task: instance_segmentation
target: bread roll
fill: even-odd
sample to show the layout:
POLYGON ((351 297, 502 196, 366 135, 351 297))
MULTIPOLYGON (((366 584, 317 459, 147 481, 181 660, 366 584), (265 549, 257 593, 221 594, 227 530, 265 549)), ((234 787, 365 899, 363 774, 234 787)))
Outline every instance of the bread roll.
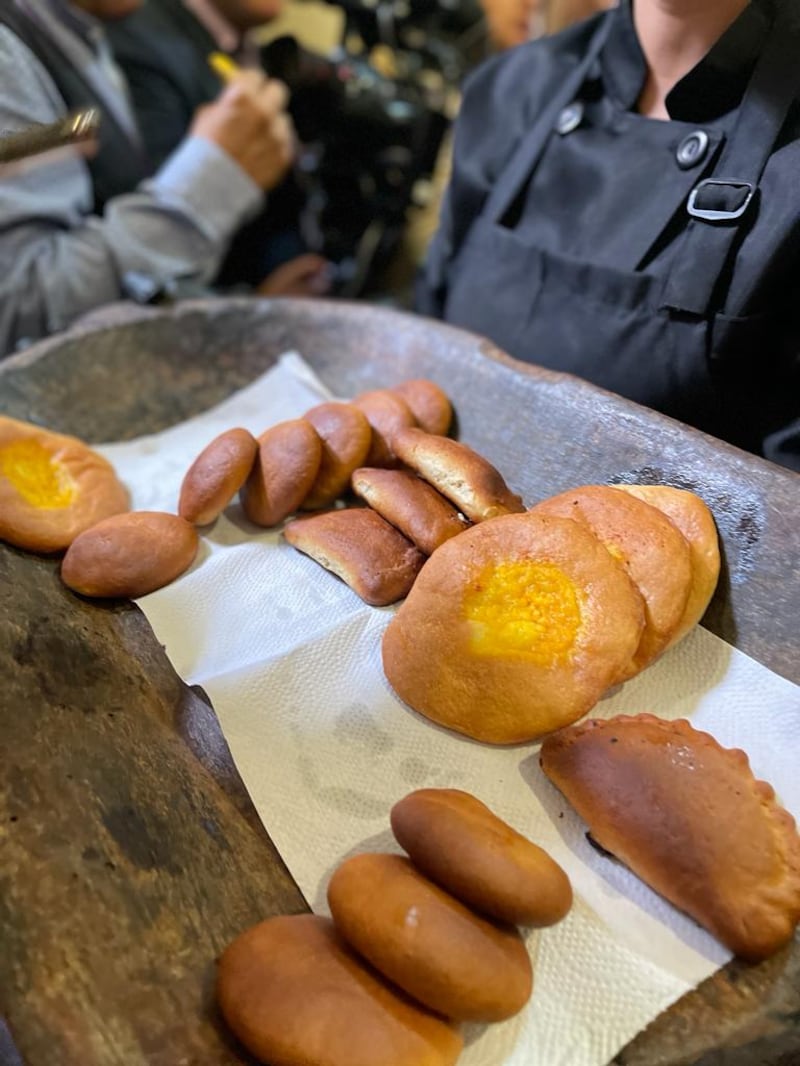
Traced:
POLYGON ((676 643, 702 618, 710 602, 718 582, 721 562, 718 536, 712 513, 702 499, 692 492, 664 485, 617 485, 616 487, 640 499, 663 512, 681 532, 689 545, 691 574, 691 587, 684 613, 670 644, 676 643))
POLYGON ((455 789, 423 789, 411 793, 394 805, 390 814, 394 836, 420 871, 467 905, 502 922, 538 927, 548 926, 562 920, 572 905, 572 888, 567 875, 545 851, 517 832, 474 796, 455 789))
POLYGON ((792 816, 777 804, 772 787, 755 779, 743 751, 722 748, 711 735, 695 730, 687 720, 668 721, 646 714, 589 721, 546 738, 541 750, 541 767, 588 825, 593 838, 675 906, 685 911, 739 956, 754 962, 767 957, 789 942, 800 917, 800 842, 792 816))
POLYGON ((247 479, 255 460, 258 449, 257 440, 244 428, 234 428, 218 436, 203 450, 190 467, 183 480, 179 497, 178 514, 187 521, 200 526, 212 523, 226 507, 247 479))
POLYGON ((104 520, 78 536, 67 551, 62 563, 61 577, 65 584, 74 591, 87 596, 102 598, 138 598, 168 584, 192 565, 199 543, 195 527, 184 519, 170 513, 141 511, 114 516, 104 520))
POLYGON ((397 429, 415 426, 416 420, 409 406, 402 397, 386 389, 380 389, 363 393, 356 397, 353 402, 366 416, 372 430, 371 446, 364 464, 370 467, 389 467, 397 465, 397 460, 392 447, 392 439, 397 429))
POLYGON ((507 513, 522 512, 524 508, 520 497, 511 492, 500 474, 489 462, 467 446, 451 439, 426 433, 422 429, 411 428, 398 431, 394 436, 393 445, 396 456, 454 503, 457 508, 473 522, 478 522, 507 513))
POLYGON ((267 527, 278 525, 289 515, 297 511, 310 492, 319 472, 322 456, 322 442, 314 427, 305 419, 286 420, 270 428, 259 437, 256 460, 241 493, 243 509, 248 519, 256 524, 267 527))
POLYGON ((384 671, 395 692, 411 707, 440 724, 486 742, 504 744, 529 741, 581 717, 596 703, 632 656, 640 640, 644 621, 642 598, 625 571, 588 529, 567 519, 528 513, 501 517, 476 526, 443 544, 426 563, 408 596, 385 631, 382 648, 384 671))
POLYGON ((595 534, 617 560, 622 563, 645 600, 645 626, 640 644, 631 660, 616 680, 621 681, 633 676, 659 656, 673 640, 684 616, 692 584, 692 573, 688 543, 674 523, 660 510, 616 488, 602 485, 590 485, 576 488, 538 503, 530 512, 567 517, 583 524, 595 534))
POLYGON ((126 511, 130 505, 128 493, 108 461, 77 438, 55 433, 32 424, 0 416, 0 539, 21 548, 38 553, 58 552, 67 548, 78 535, 104 518, 126 511))
POLYGON ((351 477, 351 485, 355 494, 363 499, 369 506, 400 531, 426 555, 432 554, 442 543, 468 528, 468 524, 448 501, 429 484, 410 472, 372 468, 358 468, 351 477))
POLYGON ((420 427, 426 432, 437 435, 445 435, 451 426, 453 412, 451 403, 445 391, 434 382, 428 379, 410 379, 393 386, 391 390, 401 396, 407 403, 420 427))
POLYGON ((364 463, 371 444, 372 430, 364 413, 353 404, 334 402, 319 404, 303 416, 314 428, 320 437, 322 450, 320 466, 316 477, 302 506, 306 510, 314 510, 328 507, 346 491, 353 471, 364 463))
POLYGON ((312 915, 273 917, 242 933, 221 955, 217 980, 217 998, 228 1025, 249 1052, 272 1066, 454 1066, 462 1046, 462 1039, 454 1027, 390 987, 373 971, 360 962, 336 933, 330 920, 312 915))
POLYGON ((328 900, 335 926, 348 943, 383 974, 419 1002, 442 1015, 459 1020, 498 1021, 516 1014, 531 996, 533 978, 529 955, 516 929, 492 923, 473 912, 421 875, 405 857, 386 854, 362 854, 344 861, 334 873, 328 888, 328 900))
POLYGON ((407 595, 424 561, 425 557, 397 530, 369 508, 336 510, 296 519, 285 527, 283 535, 290 544, 339 577, 369 605, 382 606, 393 603, 407 595))

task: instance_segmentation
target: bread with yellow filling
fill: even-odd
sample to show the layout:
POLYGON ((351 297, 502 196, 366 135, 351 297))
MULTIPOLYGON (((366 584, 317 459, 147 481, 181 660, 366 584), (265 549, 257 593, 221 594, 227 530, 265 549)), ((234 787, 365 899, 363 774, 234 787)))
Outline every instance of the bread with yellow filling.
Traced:
POLYGON ((504 516, 479 524, 445 543, 431 556, 383 636, 382 651, 385 674, 397 695, 412 708, 440 724, 482 741, 505 744, 531 740, 582 717, 599 699, 634 655, 644 626, 643 599, 623 567, 584 525, 558 516, 524 513, 504 516))
POLYGON ((127 511, 129 507, 129 495, 110 463, 78 438, 53 432, 30 423, 0 416, 0 539, 21 548, 38 553, 51 553, 65 550, 78 535, 104 518, 127 511))

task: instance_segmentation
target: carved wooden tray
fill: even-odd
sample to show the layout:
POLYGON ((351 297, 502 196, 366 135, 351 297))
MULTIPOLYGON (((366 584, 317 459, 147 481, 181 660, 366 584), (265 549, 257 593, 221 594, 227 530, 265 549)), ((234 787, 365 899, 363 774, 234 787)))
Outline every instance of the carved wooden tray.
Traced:
MULTIPOLYGON (((268 915, 301 911, 306 904, 265 833, 236 772, 212 708, 176 676, 141 613, 131 603, 89 604, 67 593, 58 579, 56 563, 0 545, 0 753, 0 1016, 0 1064, 38 1066, 180 1066, 251 1062, 227 1033, 213 1006, 214 959, 242 928, 268 915)), ((434 377, 454 399, 460 436, 492 460, 528 501, 589 481, 662 481, 696 490, 712 506, 725 550, 722 579, 704 625, 775 671, 799 683, 800 477, 579 381, 513 362, 479 337, 419 318, 364 305, 298 300, 216 300, 159 311, 118 305, 0 365, 0 412, 99 442, 155 432, 208 408, 254 379, 288 348, 299 350, 329 386, 343 395, 417 376, 434 377)), ((800 1062, 800 940, 759 967, 732 963, 670 1009, 615 1058, 617 1066, 789 1066, 800 1062)))

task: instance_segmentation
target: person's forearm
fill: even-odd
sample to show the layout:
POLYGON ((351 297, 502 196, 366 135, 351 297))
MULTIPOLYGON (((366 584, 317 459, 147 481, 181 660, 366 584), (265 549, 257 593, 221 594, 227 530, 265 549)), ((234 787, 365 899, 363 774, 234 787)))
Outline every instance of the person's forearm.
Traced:
MULTIPOLYGON (((155 290, 181 278, 210 282, 235 230, 262 202, 261 192, 217 147, 201 140, 182 145, 155 177, 133 193, 110 200, 104 216, 75 220, 75 210, 68 212, 78 224, 64 226, 62 211, 36 218, 30 196, 17 200, 17 220, 0 234, 0 265, 2 269, 0 320, 0 348, 4 353, 23 343, 64 328, 84 312, 123 297, 125 276, 133 272, 148 276, 155 290)), ((73 170, 62 171, 58 177, 54 172, 52 193, 75 193, 82 177, 73 170)))

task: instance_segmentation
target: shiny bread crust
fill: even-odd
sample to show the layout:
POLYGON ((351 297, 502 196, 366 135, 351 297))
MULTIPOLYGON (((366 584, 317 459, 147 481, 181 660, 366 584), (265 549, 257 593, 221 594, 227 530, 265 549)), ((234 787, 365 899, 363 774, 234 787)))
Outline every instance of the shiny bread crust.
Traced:
POLYGON ((499 471, 480 455, 465 444, 415 428, 397 431, 393 441, 394 451, 401 460, 445 496, 471 521, 479 522, 501 515, 525 511, 521 498, 510 490, 499 471))
POLYGON ((353 492, 410 540, 423 554, 430 555, 444 542, 467 529, 469 524, 445 498, 429 484, 411 472, 364 467, 356 470, 350 479, 353 492))
POLYGON ((297 518, 286 525, 283 534, 287 542, 339 577, 369 605, 385 606, 407 596, 425 560, 425 556, 395 528, 369 508, 345 508, 297 518))
POLYGON ((743 750, 723 748, 710 734, 695 729, 687 719, 670 721, 648 714, 587 721, 554 734, 544 740, 540 756, 541 768, 587 824, 593 838, 657 892, 692 917, 739 957, 752 961, 764 960, 790 941, 800 918, 800 841, 793 817, 780 806, 770 785, 755 778, 743 750))
POLYGON ((209 443, 197 457, 186 472, 180 490, 178 508, 179 516, 198 526, 208 525, 218 517, 240 489, 248 477, 255 461, 259 444, 247 429, 237 427, 222 433, 209 443))

